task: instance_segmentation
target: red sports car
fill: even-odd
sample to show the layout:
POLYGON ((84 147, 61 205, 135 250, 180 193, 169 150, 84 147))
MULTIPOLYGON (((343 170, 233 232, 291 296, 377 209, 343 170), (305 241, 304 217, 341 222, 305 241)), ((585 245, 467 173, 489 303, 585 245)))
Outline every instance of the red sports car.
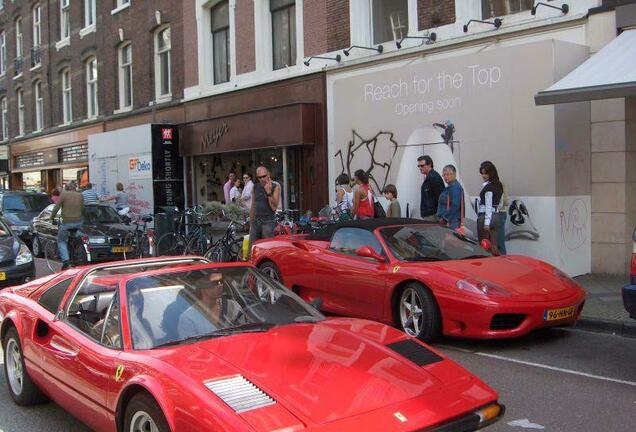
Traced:
POLYGON ((384 324, 354 318, 326 318, 287 289, 245 264, 212 264, 197 258, 182 257, 166 259, 151 259, 73 269, 0 292, 0 317, 5 369, 9 392, 16 403, 29 406, 50 397, 96 431, 217 431, 353 431, 478 430, 503 416, 503 407, 497 403, 497 394, 472 374, 424 344, 384 324))
POLYGON ((584 306, 585 292, 576 282, 553 266, 539 260, 524 256, 493 256, 474 241, 450 229, 411 219, 372 219, 331 225, 313 234, 277 237, 256 242, 252 248, 252 262, 271 277, 279 280, 307 301, 322 298, 322 311, 333 314, 365 318, 396 325, 412 336, 429 341, 440 334, 470 338, 500 338, 524 335, 534 329, 575 324, 584 306))

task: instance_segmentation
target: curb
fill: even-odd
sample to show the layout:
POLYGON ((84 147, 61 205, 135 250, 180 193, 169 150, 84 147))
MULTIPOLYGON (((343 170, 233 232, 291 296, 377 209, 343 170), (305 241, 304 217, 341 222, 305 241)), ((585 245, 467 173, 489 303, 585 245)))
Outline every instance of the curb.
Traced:
POLYGON ((634 324, 611 320, 606 320, 598 318, 591 318, 581 317, 574 327, 575 328, 582 330, 612 334, 625 337, 636 338, 636 319, 634 324))

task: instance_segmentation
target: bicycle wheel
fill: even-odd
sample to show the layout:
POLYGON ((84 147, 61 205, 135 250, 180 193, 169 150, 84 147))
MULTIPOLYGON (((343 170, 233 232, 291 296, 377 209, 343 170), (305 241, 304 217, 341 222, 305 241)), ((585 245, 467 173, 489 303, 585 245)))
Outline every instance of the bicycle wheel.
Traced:
POLYGON ((187 243, 186 239, 183 235, 176 233, 165 233, 159 240, 157 244, 157 256, 172 255, 184 255, 186 250, 187 243))
POLYGON ((123 258, 125 260, 129 259, 133 259, 139 257, 139 253, 136 249, 136 233, 132 232, 128 232, 124 238, 123 247, 124 247, 123 258))
POLYGON ((227 252, 227 261, 242 261, 242 253, 243 239, 236 239, 229 245, 229 249, 227 252))
POLYGON ((139 238, 139 257, 142 258, 147 258, 152 256, 150 249, 150 239, 149 239, 147 234, 142 234, 139 238))
POLYGON ((226 250, 225 245, 221 244, 211 246, 205 253, 203 257, 213 262, 225 262, 226 254, 226 250))
POLYGON ((69 239, 69 255, 70 261, 73 266, 81 266, 86 265, 89 263, 86 250, 83 243, 81 239, 77 238, 69 239))
POLYGON ((52 241, 45 240, 44 253, 46 264, 49 270, 54 273, 60 271, 62 264, 59 255, 58 247, 56 242, 52 241))

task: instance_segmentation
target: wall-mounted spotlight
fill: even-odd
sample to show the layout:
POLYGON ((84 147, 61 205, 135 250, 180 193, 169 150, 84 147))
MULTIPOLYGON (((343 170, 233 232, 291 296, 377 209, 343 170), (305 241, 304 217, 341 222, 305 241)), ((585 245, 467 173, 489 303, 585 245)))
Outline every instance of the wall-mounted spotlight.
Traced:
POLYGON ((341 57, 340 54, 338 54, 334 57, 314 56, 313 56, 309 58, 303 62, 306 66, 309 66, 312 59, 318 59, 333 60, 339 63, 341 61, 341 57))
POLYGON ((435 32, 431 32, 429 36, 406 36, 401 39, 402 40, 396 41, 396 47, 400 50, 402 46, 402 42, 406 39, 421 39, 426 40, 426 44, 430 44, 434 43, 437 39, 437 36, 435 32))
POLYGON ((493 25, 496 29, 500 28, 503 22, 503 20, 499 18, 495 18, 494 21, 486 21, 474 19, 469 20, 463 27, 463 29, 464 33, 468 32, 469 25, 473 22, 478 22, 480 23, 493 25))
POLYGON ((533 6, 531 10, 531 13, 533 16, 536 15, 536 10, 538 6, 545 6, 553 9, 560 10, 564 15, 568 13, 569 12, 569 8, 568 4, 564 4, 560 7, 541 2, 539 2, 533 6))
POLYGON ((377 51, 378 53, 382 53, 383 51, 383 45, 378 45, 378 48, 353 45, 348 48, 343 50, 343 52, 345 56, 349 56, 350 52, 353 48, 357 48, 361 49, 377 51))

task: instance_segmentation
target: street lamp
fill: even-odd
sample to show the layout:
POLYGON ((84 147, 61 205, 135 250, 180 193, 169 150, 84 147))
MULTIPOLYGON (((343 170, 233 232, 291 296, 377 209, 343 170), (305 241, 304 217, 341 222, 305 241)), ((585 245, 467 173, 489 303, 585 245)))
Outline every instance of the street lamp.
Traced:
POLYGON ((406 36, 401 39, 402 40, 396 41, 396 45, 397 49, 401 49, 402 46, 402 42, 406 39, 421 39, 426 40, 425 44, 430 44, 434 43, 437 39, 437 36, 435 32, 433 32, 428 36, 406 36))
POLYGON ((338 54, 334 57, 316 56, 312 56, 303 62, 306 66, 309 66, 312 59, 319 59, 332 60, 337 62, 340 63, 341 59, 341 58, 340 54, 338 54))
POLYGON ((348 48, 343 50, 343 52, 345 56, 349 56, 351 50, 355 48, 369 50, 377 51, 378 53, 382 53, 383 51, 383 45, 378 45, 377 48, 363 46, 353 45, 348 48))
POLYGON ((503 20, 499 18, 495 18, 494 21, 485 21, 476 19, 472 19, 467 22, 463 27, 463 32, 467 34, 469 26, 472 22, 478 22, 480 23, 493 25, 496 29, 500 28, 503 22, 503 20))
POLYGON ((560 10, 564 15, 568 13, 569 12, 569 8, 568 4, 564 4, 560 7, 541 2, 539 2, 533 6, 531 10, 531 13, 533 16, 536 15, 536 10, 538 6, 545 6, 553 9, 560 10))

